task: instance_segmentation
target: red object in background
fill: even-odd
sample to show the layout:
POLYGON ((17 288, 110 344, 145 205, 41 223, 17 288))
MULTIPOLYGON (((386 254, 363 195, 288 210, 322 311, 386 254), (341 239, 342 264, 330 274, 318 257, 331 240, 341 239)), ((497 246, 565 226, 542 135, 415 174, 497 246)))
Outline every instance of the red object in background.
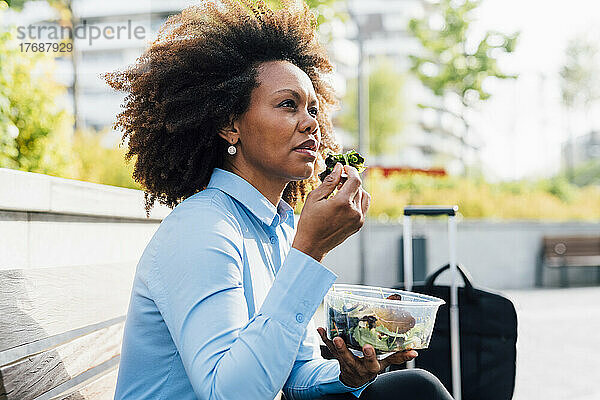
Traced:
POLYGON ((377 170, 383 173, 384 177, 388 177, 390 174, 395 173, 413 174, 414 173, 422 174, 432 176, 442 177, 447 175, 446 170, 442 168, 425 169, 405 167, 389 167, 373 166, 369 166, 366 170, 377 170))

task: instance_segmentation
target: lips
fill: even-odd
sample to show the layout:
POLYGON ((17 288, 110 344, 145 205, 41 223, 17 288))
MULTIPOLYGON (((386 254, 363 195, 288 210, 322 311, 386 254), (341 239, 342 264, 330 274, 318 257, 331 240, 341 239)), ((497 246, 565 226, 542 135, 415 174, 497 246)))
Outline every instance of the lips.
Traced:
POLYGON ((295 146, 295 150, 303 149, 310 150, 314 152, 316 152, 318 148, 318 144, 316 140, 312 139, 308 139, 310 140, 307 140, 300 145, 296 147, 295 146))

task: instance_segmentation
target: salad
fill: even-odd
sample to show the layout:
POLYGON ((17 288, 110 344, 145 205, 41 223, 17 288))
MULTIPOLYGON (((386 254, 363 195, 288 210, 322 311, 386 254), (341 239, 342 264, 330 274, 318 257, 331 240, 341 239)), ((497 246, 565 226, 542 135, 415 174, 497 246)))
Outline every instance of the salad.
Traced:
POLYGON ((351 150, 344 154, 330 154, 325 158, 326 170, 319 174, 319 178, 323 181, 333 170, 337 162, 339 162, 343 165, 347 165, 355 167, 359 173, 364 171, 365 167, 364 163, 365 159, 357 151, 351 150))
MULTIPOLYGON (((350 350, 362 351, 362 346, 366 344, 373 345, 377 355, 410 349, 418 349, 427 348, 434 322, 432 318, 421 318, 416 319, 407 311, 397 307, 387 308, 383 305, 351 304, 346 302, 342 304, 329 304, 328 327, 332 337, 340 335, 350 350)), ((394 294, 386 298, 390 300, 401 300, 401 295, 394 294)))

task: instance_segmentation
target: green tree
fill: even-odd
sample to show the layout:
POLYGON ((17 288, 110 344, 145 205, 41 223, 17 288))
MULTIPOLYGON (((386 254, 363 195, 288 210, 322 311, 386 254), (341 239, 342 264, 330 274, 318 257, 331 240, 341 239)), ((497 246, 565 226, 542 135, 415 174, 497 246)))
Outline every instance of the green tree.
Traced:
POLYGON ((506 34, 494 31, 487 31, 481 40, 475 41, 469 35, 469 29, 472 22, 471 14, 480 4, 480 0, 467 0, 460 2, 452 0, 441 0, 434 2, 426 2, 427 11, 422 19, 412 19, 409 23, 409 30, 419 42, 421 49, 417 54, 410 55, 412 71, 425 87, 443 100, 451 96, 458 97, 463 108, 451 112, 445 108, 430 104, 420 105, 420 107, 436 109, 440 113, 449 112, 463 123, 465 132, 461 138, 464 141, 470 127, 466 115, 467 110, 490 97, 490 93, 485 90, 483 85, 486 79, 492 77, 500 79, 516 78, 516 76, 503 73, 497 64, 497 56, 503 53, 511 53, 515 49, 518 33, 506 34))
MULTIPOLYGON (((376 156, 393 152, 390 139, 401 132, 404 124, 404 113, 405 107, 403 99, 404 77, 398 73, 389 59, 382 57, 373 62, 374 67, 369 77, 369 154, 376 156)), ((350 79, 348 83, 348 90, 342 101, 344 108, 338 117, 336 122, 344 129, 358 137, 357 94, 357 79, 350 79)))
MULTIPOLYGON (((566 175, 568 180, 573 183, 591 182, 588 174, 594 170, 594 164, 589 164, 577 172, 577 180, 575 170, 578 166, 574 165, 573 152, 574 133, 571 121, 576 110, 585 112, 585 117, 589 122, 589 114, 592 104, 600 98, 600 65, 598 58, 600 51, 595 42, 584 36, 577 36, 569 41, 565 51, 565 61, 559 73, 562 99, 567 113, 567 132, 569 140, 566 157, 566 175)), ((595 170, 599 169, 596 165, 595 170)))
MULTIPOLYGON (((343 13, 334 11, 334 5, 338 0, 304 0, 311 10, 315 14, 317 25, 319 26, 332 18, 337 18, 344 19, 348 17, 343 13)), ((280 8, 284 5, 284 1, 280 0, 266 0, 265 2, 271 7, 276 8, 280 8)), ((252 0, 255 1, 261 1, 259 0, 252 0)))
MULTIPOLYGON (((15 1, 13 0, 0 0, 0 11, 4 9, 9 7, 14 6, 15 1)), ((20 5, 16 5, 16 7, 21 8, 22 6, 22 1, 19 1, 20 5)))
POLYGON ((593 159, 578 165, 575 167, 572 173, 572 183, 578 186, 584 186, 593 185, 600 186, 600 159, 593 159))
POLYGON ((470 14, 479 5, 481 1, 466 0, 461 3, 450 0, 441 0, 432 6, 431 12, 421 19, 412 19, 409 23, 409 31, 418 39, 424 54, 411 55, 412 70, 425 86, 438 96, 443 96, 449 93, 457 94, 464 105, 468 107, 478 100, 487 100, 491 95, 484 90, 482 85, 486 78, 491 77, 503 79, 516 77, 517 76, 504 74, 497 65, 497 52, 514 52, 518 33, 508 35, 493 31, 486 32, 484 38, 467 49, 467 38, 471 21, 470 14), (439 26, 432 26, 431 21, 439 17, 444 22, 439 26))
MULTIPOLYGON (((15 10, 19 11, 23 9, 24 4, 32 0, 0 0, 0 4, 4 2, 10 7, 15 10)), ((69 7, 73 0, 46 0, 47 3, 54 7, 69 7)))
POLYGON ((11 30, 0 34, 0 167, 4 167, 53 175, 61 175, 74 173, 71 167, 70 136, 72 129, 72 119, 60 105, 60 99, 65 93, 64 87, 56 84, 52 76, 54 61, 50 55, 40 52, 22 52, 11 30))
POLYGON ((599 49, 595 42, 588 40, 583 37, 577 37, 570 40, 565 51, 565 62, 560 71, 562 100, 565 106, 570 109, 579 107, 588 108, 592 103, 600 98, 600 66, 598 60, 599 49))
POLYGON ((126 149, 118 143, 110 147, 102 143, 106 142, 110 133, 109 131, 99 132, 84 130, 79 130, 75 132, 73 140, 73 151, 74 157, 73 164, 76 169, 76 174, 75 178, 84 181, 116 186, 137 189, 141 188, 139 184, 132 179, 133 167, 135 159, 128 163, 125 162, 125 157, 126 149))

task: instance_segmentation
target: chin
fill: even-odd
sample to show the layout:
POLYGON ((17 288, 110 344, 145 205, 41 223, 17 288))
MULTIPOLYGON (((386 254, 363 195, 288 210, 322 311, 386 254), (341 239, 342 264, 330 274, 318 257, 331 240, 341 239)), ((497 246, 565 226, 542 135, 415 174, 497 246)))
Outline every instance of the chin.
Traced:
POLYGON ((305 163, 304 168, 302 168, 289 175, 293 176, 292 180, 297 181, 305 180, 310 178, 314 173, 315 168, 313 163, 310 164, 306 164, 305 163))

